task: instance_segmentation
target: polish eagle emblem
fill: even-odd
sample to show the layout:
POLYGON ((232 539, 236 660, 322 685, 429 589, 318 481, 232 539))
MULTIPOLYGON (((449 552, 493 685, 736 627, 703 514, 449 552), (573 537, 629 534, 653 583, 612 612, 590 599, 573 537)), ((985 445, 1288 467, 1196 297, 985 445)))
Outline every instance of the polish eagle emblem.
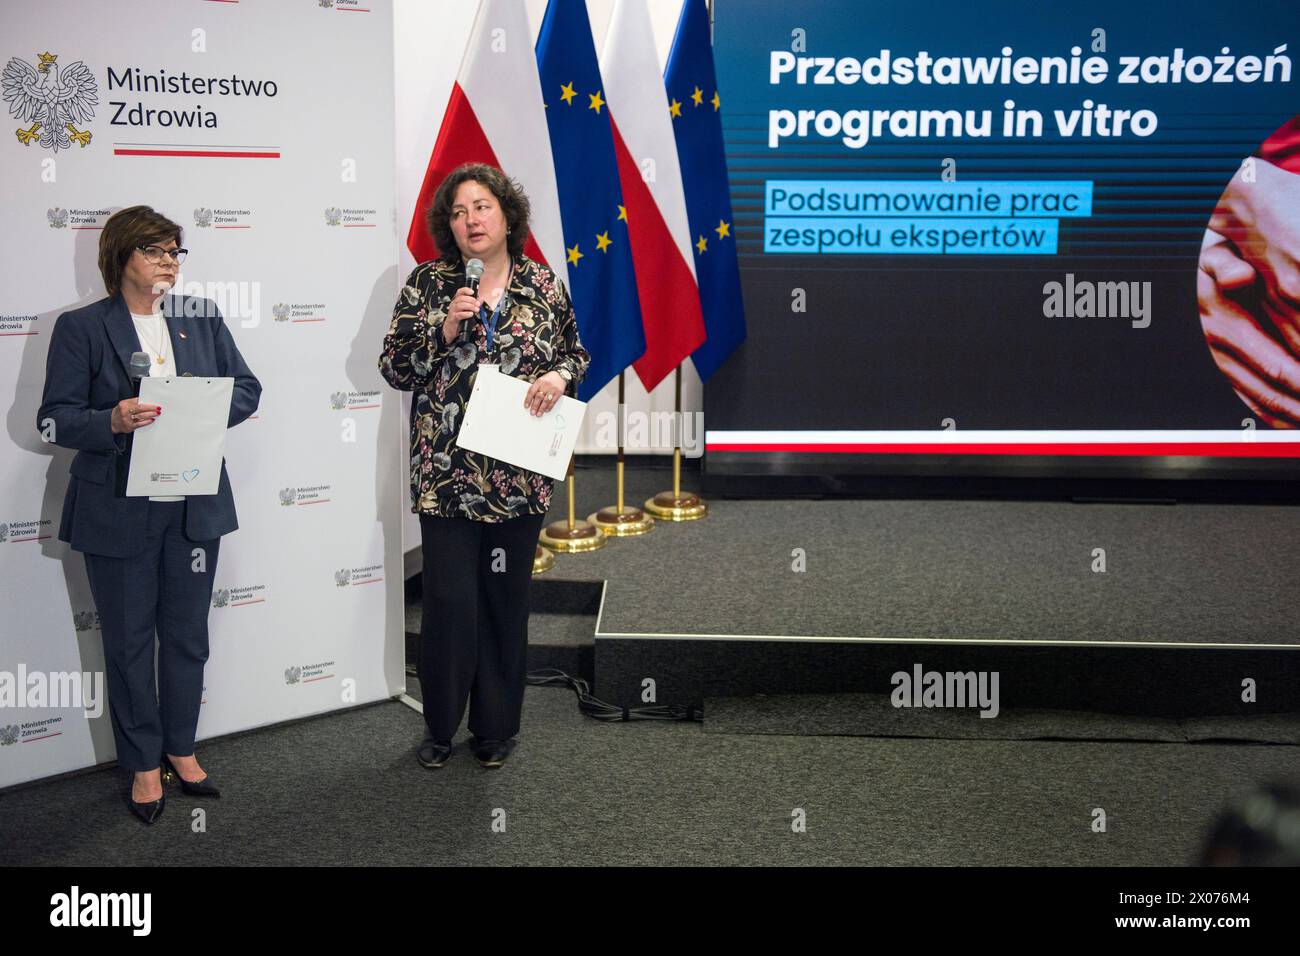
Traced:
POLYGON ((344 587, 349 585, 351 577, 351 569, 338 569, 334 574, 335 584, 339 587, 344 587))
POLYGON ((284 674, 286 684, 295 684, 299 682, 302 672, 302 668, 296 665, 285 669, 284 674))
POLYGON ((47 220, 50 227, 55 229, 66 228, 68 221, 68 211, 62 207, 47 208, 47 220))
POLYGON ((96 112, 98 86, 92 72, 81 60, 61 67, 56 53, 39 53, 37 67, 18 57, 11 57, 0 76, 4 99, 9 105, 9 114, 30 127, 15 130, 16 137, 24 146, 34 143, 56 152, 77 143, 83 148, 91 142, 92 135, 87 127, 96 112))

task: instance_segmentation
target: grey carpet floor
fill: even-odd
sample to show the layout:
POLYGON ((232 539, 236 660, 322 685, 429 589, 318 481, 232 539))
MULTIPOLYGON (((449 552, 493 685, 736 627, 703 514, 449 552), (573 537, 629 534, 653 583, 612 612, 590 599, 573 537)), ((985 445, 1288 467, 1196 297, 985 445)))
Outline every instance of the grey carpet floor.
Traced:
POLYGON ((1178 719, 1079 711, 1025 708, 1000 710, 990 718, 982 717, 977 704, 964 708, 895 707, 887 694, 844 693, 705 698, 703 727, 707 733, 791 735, 827 735, 999 740, 1115 740, 1189 743, 1207 741, 1245 741, 1274 744, 1300 745, 1300 714, 1267 714, 1256 716, 1221 716, 1178 719))
POLYGON ((732 864, 753 865, 1179 865, 1194 862, 1206 829, 1225 800, 1256 781, 1300 772, 1300 748, 1253 745, 1063 742, 768 736, 705 733, 698 724, 601 724, 579 715, 567 690, 529 688, 519 748, 500 771, 482 770, 460 744, 450 764, 439 772, 422 769, 412 755, 423 726, 420 715, 400 703, 389 702, 200 744, 200 756, 228 795, 208 803, 175 792, 159 825, 146 829, 129 816, 123 803, 125 776, 116 771, 95 771, 0 794, 0 864, 104 866, 320 864, 324 865, 732 864), (1107 833, 1091 832, 1092 811, 1100 806, 1107 813, 1107 833), (807 833, 791 832, 792 813, 806 812, 807 833), (206 832, 193 832, 195 809, 206 809, 206 832))
POLYGON ((618 540, 591 554, 561 556, 550 576, 609 581, 601 633, 652 633, 851 636, 901 640, 940 639, 1300 643, 1300 627, 1286 598, 1300 557, 1300 510, 1287 506, 1074 504, 1061 502, 933 501, 710 501, 710 515, 701 521, 661 525, 644 538, 618 540), (1093 549, 1105 549, 1106 573, 1093 572, 1093 549), (794 549, 802 549, 807 570, 792 571, 794 549))

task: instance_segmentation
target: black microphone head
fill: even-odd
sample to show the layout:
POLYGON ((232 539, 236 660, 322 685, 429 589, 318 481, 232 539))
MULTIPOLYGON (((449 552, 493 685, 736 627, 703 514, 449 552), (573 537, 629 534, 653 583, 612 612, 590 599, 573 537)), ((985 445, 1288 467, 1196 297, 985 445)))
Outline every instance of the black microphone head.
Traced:
POLYGON ((479 258, 472 258, 466 262, 466 274, 467 286, 476 292, 481 278, 485 269, 484 263, 479 258))
POLYGON ((132 354, 129 371, 132 378, 138 378, 149 377, 151 365, 151 361, 147 353, 141 351, 137 351, 132 354))

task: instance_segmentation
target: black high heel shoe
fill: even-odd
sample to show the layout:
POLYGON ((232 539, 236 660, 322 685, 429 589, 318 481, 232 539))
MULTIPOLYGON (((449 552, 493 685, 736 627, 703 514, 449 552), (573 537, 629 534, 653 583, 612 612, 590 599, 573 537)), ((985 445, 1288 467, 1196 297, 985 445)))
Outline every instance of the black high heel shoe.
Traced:
POLYGON ((220 791, 207 775, 202 779, 196 782, 186 781, 174 767, 168 757, 164 756, 163 761, 163 782, 170 782, 174 779, 179 782, 182 790, 186 795, 209 797, 220 797, 220 791))
MULTIPOLYGON (((163 794, 159 799, 152 801, 138 802, 133 799, 133 790, 128 792, 129 807, 134 815, 147 825, 153 825, 162 814, 165 806, 165 788, 163 794)), ((134 782, 133 774, 132 789, 134 782)))

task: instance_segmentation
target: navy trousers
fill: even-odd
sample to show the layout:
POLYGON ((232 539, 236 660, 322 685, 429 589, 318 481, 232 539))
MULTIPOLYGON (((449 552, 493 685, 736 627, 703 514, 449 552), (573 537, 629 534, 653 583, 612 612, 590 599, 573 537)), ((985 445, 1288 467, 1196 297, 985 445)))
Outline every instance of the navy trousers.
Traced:
POLYGON ((469 703, 468 729, 479 738, 505 740, 518 734, 526 677, 529 595, 535 550, 545 515, 526 515, 495 523, 422 514, 422 618, 419 674, 428 733, 437 740, 452 740, 469 703))
POLYGON ((183 533, 186 502, 149 502, 144 551, 127 559, 84 554, 92 594, 100 617, 111 717, 119 765, 135 772, 159 768, 163 752, 179 756, 192 755, 203 689, 203 669, 209 653, 208 618, 220 540, 190 542, 183 533), (157 644, 157 679, 155 683, 155 635, 157 644))

